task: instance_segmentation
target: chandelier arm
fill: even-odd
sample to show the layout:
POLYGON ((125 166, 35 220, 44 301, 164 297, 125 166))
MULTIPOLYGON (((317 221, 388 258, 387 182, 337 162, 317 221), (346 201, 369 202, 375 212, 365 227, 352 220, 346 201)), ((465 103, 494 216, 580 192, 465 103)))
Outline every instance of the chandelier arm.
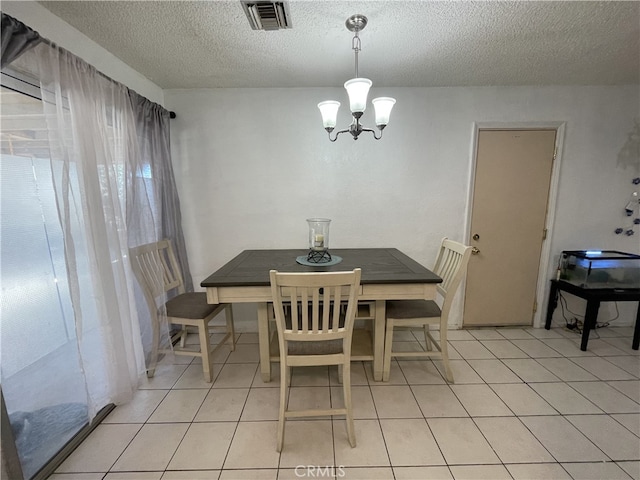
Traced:
POLYGON ((382 137, 382 130, 380 130, 380 135, 378 136, 376 136, 376 132, 374 129, 368 128, 362 128, 362 131, 367 131, 372 133, 374 138, 379 141, 382 137))
POLYGON ((336 132, 335 136, 332 140, 331 136, 331 132, 329 130, 328 132, 329 141, 334 142, 337 140, 339 134, 349 132, 349 129, 344 129, 336 132))

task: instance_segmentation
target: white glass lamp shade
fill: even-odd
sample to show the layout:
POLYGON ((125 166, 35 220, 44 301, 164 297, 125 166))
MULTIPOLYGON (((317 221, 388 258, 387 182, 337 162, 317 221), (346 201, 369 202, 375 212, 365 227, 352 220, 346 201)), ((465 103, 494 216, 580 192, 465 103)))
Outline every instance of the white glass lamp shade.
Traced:
POLYGON ((340 106, 340 102, 336 101, 323 101, 318 104, 322 117, 324 129, 331 129, 335 128, 337 120, 337 113, 340 106))
POLYGON ((352 113, 361 113, 365 112, 368 93, 372 84, 371 80, 364 78, 354 78, 345 82, 344 86, 348 93, 350 104, 350 109, 352 113))
POLYGON ((374 105, 375 113, 375 122, 377 126, 381 129, 389 123, 390 114, 393 107, 396 102, 395 98, 387 97, 379 97, 372 100, 372 104, 374 105))

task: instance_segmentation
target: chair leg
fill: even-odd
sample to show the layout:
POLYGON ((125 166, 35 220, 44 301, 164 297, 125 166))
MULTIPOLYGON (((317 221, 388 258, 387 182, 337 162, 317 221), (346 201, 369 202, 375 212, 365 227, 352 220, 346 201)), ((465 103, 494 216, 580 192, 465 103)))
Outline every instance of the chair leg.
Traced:
POLYGON ((392 318, 388 318, 387 321, 386 330, 384 351, 383 368, 383 381, 388 381, 390 376, 390 370, 392 351, 393 332, 394 326, 394 322, 392 318))
POLYGON ((346 425, 349 442, 352 448, 356 446, 356 442, 354 425, 352 407, 351 389, 350 362, 348 358, 344 365, 339 365, 343 371, 343 390, 344 402, 346 410, 346 425))
POLYGON ((159 329, 160 329, 159 322, 158 318, 152 318, 152 349, 150 354, 149 363, 147 370, 147 377, 151 379, 154 375, 158 359, 160 338, 159 329))
POLYGON ((188 331, 186 326, 183 326, 180 333, 180 348, 185 348, 186 340, 188 335, 188 331))
POLYGON ((445 375, 447 381, 452 384, 454 383, 454 379, 449 360, 448 353, 447 330, 447 326, 441 323, 440 328, 440 348, 445 375))
POLYGON ((423 331, 426 345, 426 350, 428 351, 432 351, 433 349, 432 343, 429 334, 430 325, 426 323, 423 327, 423 331))
POLYGON ((281 453, 284 441, 285 413, 287 406, 287 401, 290 369, 281 358, 280 369, 280 399, 279 412, 277 436, 277 446, 276 450, 281 453))
POLYGON ((212 375, 211 352, 209 337, 209 332, 208 325, 203 320, 198 327, 198 331, 200 342, 200 349, 203 369, 204 379, 206 382, 211 383, 212 381, 212 375))
POLYGON ((235 351, 236 338, 235 335, 234 323, 232 305, 228 304, 225 308, 225 317, 226 319, 227 331, 230 335, 231 351, 235 351))

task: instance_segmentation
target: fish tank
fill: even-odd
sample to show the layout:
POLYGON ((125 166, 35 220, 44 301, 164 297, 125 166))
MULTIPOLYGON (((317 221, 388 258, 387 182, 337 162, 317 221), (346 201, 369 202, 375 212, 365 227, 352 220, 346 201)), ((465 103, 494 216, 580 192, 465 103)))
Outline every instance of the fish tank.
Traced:
POLYGON ((591 288, 640 289, 640 255, 611 250, 581 250, 579 251, 563 251, 560 263, 560 279, 584 288, 591 288))

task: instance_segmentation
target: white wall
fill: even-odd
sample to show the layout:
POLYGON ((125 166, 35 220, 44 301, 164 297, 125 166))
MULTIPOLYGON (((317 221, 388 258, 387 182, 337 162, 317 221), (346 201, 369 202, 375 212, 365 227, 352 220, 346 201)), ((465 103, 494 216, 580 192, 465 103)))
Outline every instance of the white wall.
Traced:
MULTIPOLYGON (((195 285, 244 249, 275 248, 306 248, 308 216, 331 217, 331 244, 332 248, 394 246, 426 265, 431 265, 442 235, 465 242, 470 174, 473 123, 566 122, 555 224, 550 226, 550 273, 561 250, 600 247, 640 253, 639 237, 619 237, 612 232, 623 219, 623 209, 633 189, 631 178, 640 175, 640 164, 625 168, 617 165, 617 156, 632 129, 634 117, 639 116, 640 95, 638 85, 620 87, 373 88, 372 97, 389 94, 398 100, 381 142, 364 133, 356 142, 344 133, 335 144, 327 140, 316 104, 323 99, 336 99, 342 102, 338 128, 349 123, 344 89, 225 89, 164 91, 166 106, 178 114, 172 122, 172 153, 180 197, 186 241, 195 285)), ((619 324, 630 324, 635 316, 635 305, 621 303, 619 324)), ((603 304, 600 319, 606 319, 613 309, 603 304)), ((372 127, 372 112, 365 112, 364 124, 372 127)), ((461 324, 459 307, 450 323, 461 324)), ((546 297, 538 314, 546 308, 546 297)), ((584 307, 576 302, 578 312, 584 307)))
POLYGON ((39 4, 31 1, 2 1, 2 11, 7 14, 19 20, 36 31, 42 36, 71 52, 93 66, 98 70, 113 79, 123 84, 152 101, 164 105, 164 97, 162 89, 123 62, 83 34, 39 4))

